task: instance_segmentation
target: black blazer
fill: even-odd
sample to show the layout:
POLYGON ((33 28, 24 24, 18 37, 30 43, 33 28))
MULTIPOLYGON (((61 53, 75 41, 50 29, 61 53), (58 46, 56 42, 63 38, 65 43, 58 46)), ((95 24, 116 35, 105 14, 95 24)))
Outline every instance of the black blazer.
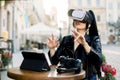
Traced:
MULTIPOLYGON (((97 73, 99 77, 101 76, 100 67, 102 62, 101 58, 102 54, 101 56, 102 52, 101 54, 101 45, 100 41, 99 36, 93 36, 95 37, 91 36, 91 38, 89 35, 85 35, 85 38, 88 43, 91 47, 91 49, 89 55, 86 55, 86 54, 85 50, 81 44, 77 47, 75 51, 74 50, 74 37, 71 35, 67 36, 65 36, 61 42, 60 45, 56 51, 54 56, 52 57, 50 57, 50 59, 52 63, 53 64, 57 65, 59 61, 59 57, 62 56, 68 56, 72 58, 76 58, 81 59, 83 64, 83 68, 86 72, 86 77, 89 77, 97 73)), ((49 54, 50 56, 50 53, 49 54)))

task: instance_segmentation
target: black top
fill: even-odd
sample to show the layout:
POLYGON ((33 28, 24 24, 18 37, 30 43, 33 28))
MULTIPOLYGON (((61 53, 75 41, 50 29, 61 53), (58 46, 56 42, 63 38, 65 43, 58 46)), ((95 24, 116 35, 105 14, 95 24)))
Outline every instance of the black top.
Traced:
MULTIPOLYGON (((83 68, 86 72, 86 78, 91 76, 97 73, 99 77, 101 76, 100 67, 102 62, 101 57, 102 56, 101 49, 101 45, 100 41, 99 36, 93 36, 95 37, 91 36, 91 38, 89 35, 85 35, 85 38, 89 45, 90 45, 91 49, 89 54, 87 56, 87 53, 86 53, 84 48, 81 44, 77 47, 75 51, 74 50, 74 37, 70 35, 69 36, 65 36, 61 42, 60 45, 56 51, 54 56, 52 57, 50 57, 52 64, 56 64, 54 65, 58 64, 59 60, 59 57, 62 56, 68 56, 72 58, 76 58, 81 59, 83 64, 83 68)), ((49 54, 50 56, 50 51, 49 54)))

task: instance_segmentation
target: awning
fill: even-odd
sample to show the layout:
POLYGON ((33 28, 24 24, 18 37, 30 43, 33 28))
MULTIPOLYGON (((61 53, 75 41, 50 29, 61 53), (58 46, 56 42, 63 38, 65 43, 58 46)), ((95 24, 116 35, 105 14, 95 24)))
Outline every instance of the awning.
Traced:
POLYGON ((22 31, 22 34, 27 34, 29 38, 29 39, 34 38, 34 39, 37 38, 37 40, 39 36, 41 40, 42 39, 46 39, 53 34, 54 34, 55 37, 59 37, 59 32, 60 34, 59 30, 52 27, 48 26, 43 23, 39 23, 35 25, 30 27, 31 28, 26 29, 22 31))

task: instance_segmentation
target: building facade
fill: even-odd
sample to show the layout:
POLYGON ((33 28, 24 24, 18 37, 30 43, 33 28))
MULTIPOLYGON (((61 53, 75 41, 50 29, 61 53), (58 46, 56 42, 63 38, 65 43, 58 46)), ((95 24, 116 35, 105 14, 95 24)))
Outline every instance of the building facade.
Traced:
MULTIPOLYGON (((72 24, 72 20, 68 18, 68 17, 67 13, 68 9, 75 8, 88 10, 92 10, 94 11, 98 27, 99 32, 101 39, 102 44, 106 44, 109 40, 108 38, 110 34, 114 35, 118 35, 120 31, 115 28, 115 27, 108 25, 109 22, 115 22, 117 21, 120 14, 120 10, 119 12, 120 6, 120 0, 114 0, 114 2, 111 0, 61 0, 56 2, 53 0, 52 1, 46 0, 25 0, 27 1, 20 0, 18 1, 14 0, 8 1, 2 0, 4 1, 0 1, 0 37, 5 37, 5 39, 12 40, 13 44, 13 48, 15 52, 16 51, 20 50, 20 46, 25 43, 28 36, 23 34, 21 34, 34 25, 40 22, 42 22, 52 27, 60 30, 62 35, 63 36, 69 34, 71 34, 71 29, 73 28, 72 24), (49 8, 49 14, 47 11, 49 8), (59 4, 56 3, 60 2, 59 3, 59 4), (47 2, 49 1, 50 3, 47 2), (65 6, 60 6, 63 5, 65 6), (52 4, 54 5, 51 5, 52 4)), ((30 38, 34 40, 35 39, 34 36, 30 36, 30 38)), ((1 44, 0 44, 0 45, 5 46, 1 44)))
POLYGON ((4 1, 0 1, 0 35, 1 39, 0 46, 2 48, 8 49, 9 46, 9 48, 10 50, 13 46, 14 48, 13 44, 14 40, 13 42, 14 34, 14 8, 13 4, 14 6, 14 1, 10 0, 12 1, 7 1, 7 2, 3 0, 4 1), (10 42, 12 43, 8 46, 8 42, 10 42))
POLYGON ((108 35, 113 35, 115 37, 115 41, 116 43, 120 43, 120 25, 119 27, 120 23, 116 23, 119 21, 120 15, 120 0, 113 0, 115 1, 111 0, 107 0, 106 8, 107 16, 107 23, 108 31, 108 35), (113 25, 110 25, 111 24, 113 25))

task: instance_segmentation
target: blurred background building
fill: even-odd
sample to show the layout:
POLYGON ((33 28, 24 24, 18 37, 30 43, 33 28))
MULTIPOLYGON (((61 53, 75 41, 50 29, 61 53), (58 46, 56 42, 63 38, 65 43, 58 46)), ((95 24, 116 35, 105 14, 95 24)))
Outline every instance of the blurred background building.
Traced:
POLYGON ((120 8, 120 0, 116 0, 112 1, 113 0, 107 0, 106 8, 108 9, 106 9, 107 15, 107 23, 106 23, 108 28, 109 36, 108 35, 109 39, 112 35, 114 39, 115 37, 115 40, 116 44, 120 44, 120 10, 119 12, 120 8))
MULTIPOLYGON (((68 18, 67 11, 72 8, 79 8, 87 10, 93 10, 95 14, 99 32, 100 34, 102 44, 104 44, 116 42, 116 44, 119 44, 120 40, 120 25, 119 27, 120 21, 120 10, 119 12, 120 6, 120 0, 113 0, 115 1, 109 0, 9 0, 11 1, 5 0, 1 0, 0 3, 0 39, 3 39, 3 41, 10 42, 11 44, 12 50, 14 52, 18 51, 23 48, 29 47, 30 48, 34 46, 30 43, 38 43, 40 44, 46 41, 49 36, 53 33, 53 35, 54 33, 56 38, 60 38, 68 34, 71 34, 72 24, 72 20, 68 18), (112 34, 112 38, 108 38, 111 36, 112 34)), ((0 47, 9 47, 5 44, 7 43, 0 43, 0 47)))

